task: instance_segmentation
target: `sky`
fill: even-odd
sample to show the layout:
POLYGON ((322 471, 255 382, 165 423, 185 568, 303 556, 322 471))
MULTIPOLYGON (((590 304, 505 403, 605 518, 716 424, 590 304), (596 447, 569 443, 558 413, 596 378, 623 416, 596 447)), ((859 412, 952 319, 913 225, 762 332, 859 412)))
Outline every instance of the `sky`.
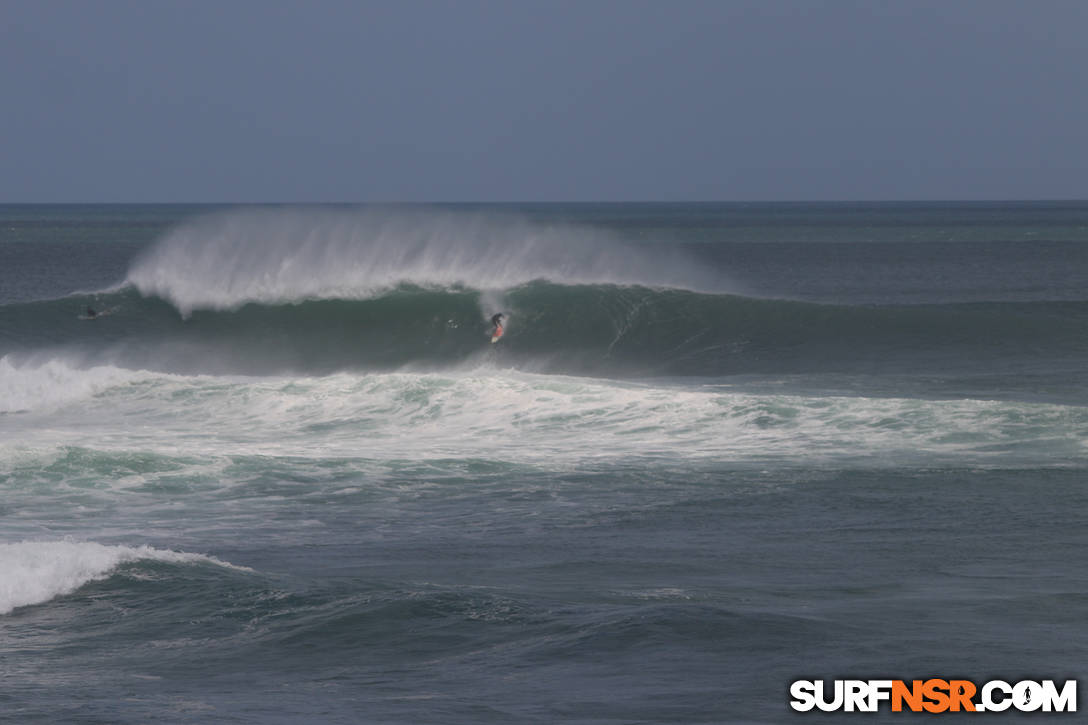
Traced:
POLYGON ((1088 3, 1081 0, 822 1, 818 0, 309 0, 0 0, 0 202, 388 202, 1086 199, 1088 186, 1088 3))

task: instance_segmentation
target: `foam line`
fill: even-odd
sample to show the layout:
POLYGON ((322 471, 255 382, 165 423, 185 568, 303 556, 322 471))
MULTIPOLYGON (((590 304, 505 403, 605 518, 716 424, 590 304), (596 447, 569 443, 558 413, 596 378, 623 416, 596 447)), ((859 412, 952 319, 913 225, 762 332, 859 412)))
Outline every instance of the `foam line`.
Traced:
POLYGON ((17 363, 9 356, 4 356, 0 361, 0 413, 13 413, 47 409, 75 401, 92 397, 115 386, 129 382, 140 377, 141 373, 112 366, 96 366, 82 371, 62 359, 50 358, 37 362, 17 363))
POLYGON ((152 450, 169 455, 238 455, 390 457, 416 460, 498 455, 507 460, 531 463, 683 455, 689 459, 802 461, 825 464, 916 460, 919 456, 980 463, 1007 459, 1057 461, 1082 457, 1088 413, 1081 407, 1010 401, 908 399, 751 393, 727 387, 676 388, 494 370, 487 367, 444 374, 409 373, 270 378, 161 375, 146 374, 143 383, 120 386, 54 413, 14 422, 5 443, 6 456, 17 456, 29 446, 83 446, 101 450, 152 450), (206 435, 207 421, 215 421, 216 436, 206 435), (495 447, 496 437, 517 445, 495 447))

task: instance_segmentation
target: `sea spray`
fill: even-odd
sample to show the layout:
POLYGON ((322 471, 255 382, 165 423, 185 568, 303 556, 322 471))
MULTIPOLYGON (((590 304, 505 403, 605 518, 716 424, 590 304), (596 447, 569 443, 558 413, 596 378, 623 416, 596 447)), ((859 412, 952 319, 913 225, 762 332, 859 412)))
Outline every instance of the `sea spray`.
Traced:
POLYGON ((678 249, 655 249, 625 242, 611 232, 583 226, 547 225, 500 213, 456 212, 436 209, 391 207, 350 210, 294 208, 237 210, 196 219, 172 231, 134 262, 126 279, 142 293, 171 301, 185 317, 197 309, 233 309, 250 302, 280 303, 314 299, 366 299, 386 292, 401 284, 443 288, 458 286, 501 291, 539 278, 565 284, 612 283, 718 290, 725 286, 721 276, 710 273, 678 249))
POLYGON ((151 560, 174 563, 195 563, 204 562, 234 568, 238 568, 214 558, 198 554, 161 550, 146 546, 112 546, 91 542, 58 541, 0 543, 0 616, 20 607, 44 602, 61 595, 71 593, 88 582, 106 577, 121 564, 141 560, 151 560))
MULTIPOLYGON (((461 285, 404 279, 370 297, 333 300, 317 278, 302 300, 288 293, 293 271, 348 268, 351 257, 321 266, 319 257, 267 265, 271 301, 246 300, 244 264, 185 269, 200 248, 178 243, 178 264, 163 268, 163 290, 195 289, 188 318, 171 301, 124 281, 136 248, 166 249, 176 219, 208 210, 95 207, 0 208, 0 274, 0 386, 10 404, 0 416, 0 544, 0 583, 20 582, 0 617, 4 717, 19 722, 384 722, 767 721, 786 711, 788 683, 808 671, 888 673, 914 661, 946 673, 1024 672, 1075 677, 1086 649, 1085 469, 1088 434, 1088 248, 1084 244, 1088 204, 1044 205, 548 205, 520 210, 529 229, 584 229, 673 275, 668 247, 703 247, 710 271, 739 279, 746 289, 691 291, 692 278, 672 285, 532 280, 510 286, 466 274, 461 285), (487 320, 498 308, 511 315, 507 336, 490 345, 487 320), (254 569, 243 573, 204 560, 162 561, 194 551, 254 569), (79 320, 86 306, 121 308, 104 320, 79 320)), ((509 207, 480 207, 489 228, 509 207)))

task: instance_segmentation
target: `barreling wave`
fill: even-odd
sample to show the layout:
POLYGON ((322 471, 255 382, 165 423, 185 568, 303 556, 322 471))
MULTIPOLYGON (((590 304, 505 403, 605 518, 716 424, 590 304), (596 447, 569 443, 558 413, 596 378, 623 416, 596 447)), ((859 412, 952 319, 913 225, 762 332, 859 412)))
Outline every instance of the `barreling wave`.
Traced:
POLYGON ((977 371, 982 360, 992 370, 1014 371, 1025 361, 1082 359, 1088 351, 1088 303, 993 303, 916 306, 842 306, 614 284, 560 284, 538 280, 507 290, 495 299, 486 291, 468 287, 432 288, 403 284, 368 299, 315 299, 289 304, 249 304, 233 309, 197 310, 183 319, 169 303, 128 288, 111 294, 0 307, 0 332, 16 344, 3 346, 0 355, 61 347, 70 355, 84 354, 90 361, 184 373, 323 374, 344 370, 441 369, 484 360, 529 371, 610 376, 716 376, 736 374, 881 371, 977 371), (487 317, 500 310, 509 314, 506 337, 496 345, 489 344, 487 317), (112 314, 92 321, 78 319, 79 311, 89 303, 112 314))

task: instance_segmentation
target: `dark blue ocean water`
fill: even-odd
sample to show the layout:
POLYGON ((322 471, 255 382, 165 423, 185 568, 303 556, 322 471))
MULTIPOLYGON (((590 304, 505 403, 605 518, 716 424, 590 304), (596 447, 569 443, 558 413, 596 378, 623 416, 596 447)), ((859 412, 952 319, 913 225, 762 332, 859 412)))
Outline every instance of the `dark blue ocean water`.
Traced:
MULTIPOLYGON (((1073 679, 1082 676, 1088 642, 1087 491, 1088 401, 1088 202, 987 204, 666 204, 328 207, 0 206, 0 717, 23 723, 722 723, 822 719, 790 710, 789 682, 817 678, 1073 679), (488 318, 498 310, 509 315, 505 337, 492 346, 488 318)), ((865 720, 913 720, 887 712, 865 720)))

